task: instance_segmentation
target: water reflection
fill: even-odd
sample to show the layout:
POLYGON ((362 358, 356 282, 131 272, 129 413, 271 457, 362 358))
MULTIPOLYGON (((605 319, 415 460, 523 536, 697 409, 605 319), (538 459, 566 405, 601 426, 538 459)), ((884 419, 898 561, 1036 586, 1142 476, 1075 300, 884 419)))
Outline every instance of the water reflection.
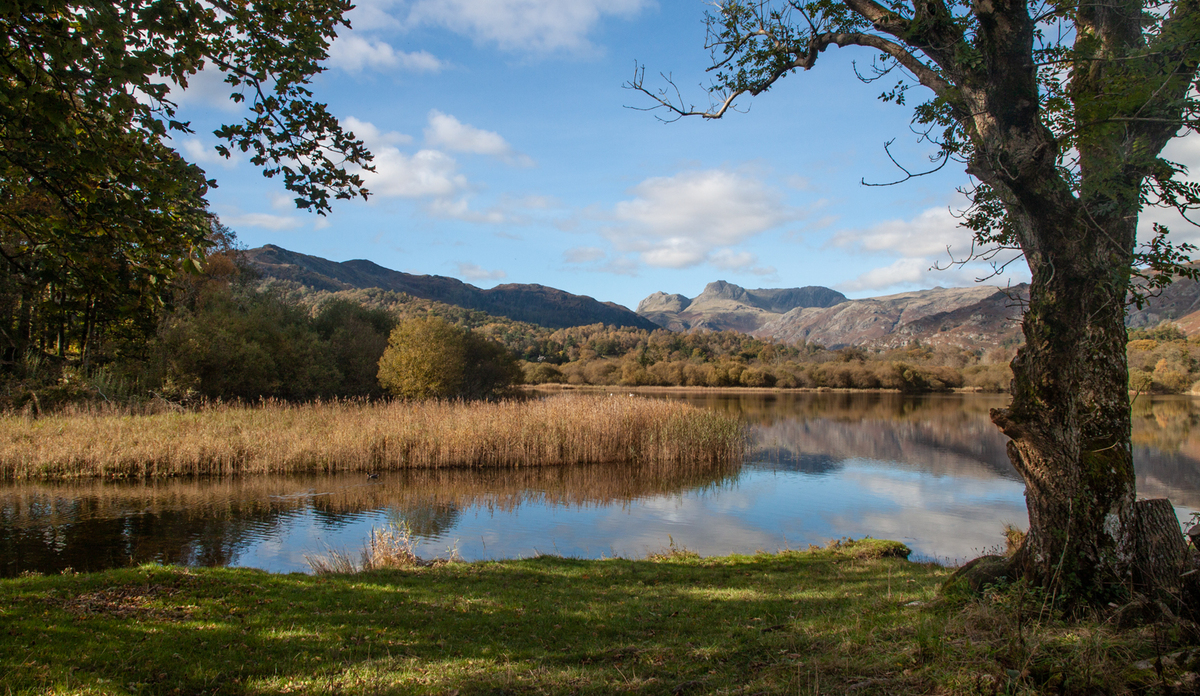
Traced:
POLYGON ((246 565, 246 559, 267 554, 278 561, 267 565, 274 570, 305 570, 303 555, 349 540, 360 546, 363 526, 403 523, 425 541, 440 541, 457 527, 466 510, 498 517, 513 516, 522 508, 578 510, 626 504, 636 500, 713 489, 735 478, 740 467, 718 467, 680 472, 657 466, 613 465, 532 468, 476 471, 461 469, 398 471, 368 481, 361 475, 256 477, 216 480, 7 484, 0 488, 0 574, 10 576, 30 568, 52 573, 68 568, 80 571, 151 561, 197 565, 246 565))
MULTIPOLYGON (((1004 454, 1005 439, 990 423, 987 410, 1005 404, 1005 397, 974 395, 907 397, 897 394, 715 394, 666 395, 739 415, 748 425, 753 444, 743 466, 681 472, 664 466, 588 466, 477 471, 457 470, 391 472, 374 481, 359 476, 283 477, 139 483, 0 484, 0 576, 29 571, 89 570, 148 561, 197 565, 244 565, 285 572, 307 569, 303 555, 329 548, 360 548, 372 526, 404 522, 420 538, 422 554, 437 555, 454 546, 464 558, 501 558, 546 553, 583 556, 642 555, 673 541, 706 555, 825 543, 830 538, 867 535, 905 540, 922 557, 955 561, 999 545, 1002 523, 1025 524, 1023 487, 1004 454)), ((1139 492, 1146 497, 1170 497, 1183 518, 1200 505, 1200 403, 1187 398, 1142 399, 1134 404, 1134 443, 1139 492)))

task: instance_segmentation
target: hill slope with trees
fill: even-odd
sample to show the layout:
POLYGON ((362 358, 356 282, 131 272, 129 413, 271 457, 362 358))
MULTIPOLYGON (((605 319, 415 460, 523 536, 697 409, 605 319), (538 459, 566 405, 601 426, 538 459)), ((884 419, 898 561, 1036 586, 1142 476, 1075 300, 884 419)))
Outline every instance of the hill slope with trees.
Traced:
POLYGON ((505 284, 484 290, 450 277, 409 274, 388 269, 366 260, 339 262, 289 251, 273 244, 243 252, 248 264, 265 277, 291 281, 319 290, 334 291, 375 288, 404 293, 413 297, 431 300, 554 328, 560 328, 596 323, 650 329, 656 328, 653 323, 622 306, 536 284, 505 284))

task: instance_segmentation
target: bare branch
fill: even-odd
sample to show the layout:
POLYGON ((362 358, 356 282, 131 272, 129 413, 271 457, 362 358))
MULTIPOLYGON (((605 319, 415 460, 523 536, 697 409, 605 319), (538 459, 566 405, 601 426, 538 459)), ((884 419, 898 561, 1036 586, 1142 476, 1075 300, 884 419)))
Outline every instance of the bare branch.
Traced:
POLYGON ((880 187, 891 186, 903 183, 911 179, 935 173, 944 167, 950 159, 950 153, 945 151, 940 155, 941 163, 934 168, 925 172, 913 173, 897 161, 890 151, 890 147, 894 139, 886 142, 884 146, 886 154, 895 166, 905 173, 905 177, 899 180, 888 183, 869 183, 862 179, 860 184, 870 187, 880 187))
POLYGON ((646 88, 644 82, 644 66, 635 67, 635 77, 623 87, 641 92, 655 101, 658 105, 640 110, 665 108, 675 114, 674 120, 687 116, 698 116, 709 119, 720 119, 731 108, 738 97, 744 94, 758 95, 766 90, 786 74, 798 69, 808 70, 814 66, 819 54, 830 46, 846 47, 855 46, 874 48, 890 56, 916 77, 919 82, 944 98, 954 99, 952 88, 937 72, 899 44, 877 35, 855 32, 820 34, 809 38, 807 45, 787 48, 787 53, 796 56, 792 61, 781 65, 767 76, 751 85, 729 92, 720 103, 705 110, 698 110, 692 105, 685 106, 675 85, 668 76, 662 75, 670 86, 655 92, 646 88), (676 92, 676 99, 671 98, 670 91, 676 92))
POLYGON ((737 92, 729 95, 716 109, 698 110, 692 105, 685 106, 680 90, 669 74, 659 73, 668 86, 653 92, 646 88, 644 82, 645 66, 635 66, 635 74, 633 79, 623 85, 624 88, 640 92, 648 96, 656 103, 648 107, 626 106, 629 110, 650 111, 665 108, 674 115, 670 118, 657 117, 663 122, 672 122, 686 116, 699 116, 710 119, 720 119, 733 105, 734 100, 744 92, 737 92))

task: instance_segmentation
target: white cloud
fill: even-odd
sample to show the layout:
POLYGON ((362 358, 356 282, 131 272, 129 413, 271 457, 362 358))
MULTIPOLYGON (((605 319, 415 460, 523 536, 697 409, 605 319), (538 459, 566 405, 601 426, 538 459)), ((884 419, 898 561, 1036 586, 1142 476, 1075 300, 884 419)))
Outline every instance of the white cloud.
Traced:
POLYGON ((443 198, 455 195, 467 186, 467 179, 457 172, 457 164, 454 159, 444 153, 434 150, 421 150, 410 156, 393 147, 385 147, 374 151, 376 172, 361 172, 367 187, 375 195, 386 197, 418 198, 425 197, 443 198))
POLYGON ((719 249, 710 255, 709 260, 710 264, 719 269, 736 272, 747 273, 767 277, 777 276, 777 269, 772 266, 757 266, 758 260, 756 255, 748 251, 736 252, 731 249, 719 249))
POLYGON ((563 255, 564 262, 571 264, 580 264, 589 263, 601 260, 606 257, 606 253, 602 249, 595 247, 576 247, 566 250, 563 255))
POLYGON ((692 267, 707 262, 729 262, 735 253, 730 249, 765 231, 798 217, 798 212, 787 205, 779 192, 758 179, 731 171, 721 169, 685 172, 672 177, 649 178, 631 189, 632 199, 617 203, 609 216, 615 223, 600 230, 620 251, 638 254, 642 262, 655 267, 680 268, 692 267))
MULTIPOLYGON (((838 289, 848 292, 889 289, 905 286, 919 288, 938 286, 968 286, 993 273, 988 260, 976 260, 964 265, 952 264, 953 260, 965 260, 972 252, 972 231, 958 226, 959 220, 948 206, 925 209, 912 219, 891 219, 864 230, 841 230, 833 235, 828 244, 861 255, 864 267, 870 267, 880 257, 891 258, 891 262, 866 271, 850 281, 837 285, 838 289)), ((1019 261, 1009 266, 1005 274, 989 280, 994 283, 1022 282, 1028 278, 1024 266, 1019 261)), ((1006 252, 993 260, 1004 261, 1013 258, 1016 252, 1006 252)), ((960 197, 955 200, 955 209, 966 208, 966 199, 960 197)))
POLYGON ((886 266, 875 268, 860 275, 853 280, 837 285, 839 290, 850 292, 907 286, 926 288, 936 286, 964 286, 972 284, 979 274, 956 268, 944 271, 933 270, 931 260, 924 258, 901 258, 886 266))
POLYGON ((616 275, 621 275, 633 277, 637 277, 639 268, 637 262, 632 259, 625 257, 619 257, 611 260, 599 268, 599 270, 616 275))
MULTIPOLYGON (((427 210, 430 214, 442 217, 457 219, 473 223, 498 225, 505 224, 528 224, 532 221, 531 211, 543 211, 553 208, 556 204, 553 198, 542 196, 532 196, 514 197, 505 195, 494 205, 483 210, 472 209, 469 196, 462 196, 456 199, 440 198, 431 201, 427 206, 427 210)), ((497 233, 510 238, 518 238, 502 233, 497 233)))
POLYGON ((295 195, 284 192, 277 192, 271 195, 271 207, 276 210, 286 210, 295 208, 295 195))
MULTIPOLYGON (((930 257, 939 256, 947 260, 947 246, 957 256, 963 256, 970 250, 972 235, 971 231, 958 226, 958 221, 947 207, 925 209, 914 218, 907 220, 893 219, 878 224, 866 230, 845 230, 837 232, 830 240, 830 245, 838 247, 856 249, 868 252, 882 252, 901 253, 908 257, 930 257)), ((960 207, 965 207, 964 200, 960 207)))
MULTIPOLYGON (((1169 237, 1174 243, 1187 242, 1200 245, 1200 228, 1187 221, 1173 209, 1157 207, 1146 207, 1139 216, 1138 233, 1139 240, 1145 242, 1152 238, 1154 222, 1166 226, 1171 232, 1169 237)), ((1188 173, 1178 178, 1195 183, 1200 181, 1200 135, 1193 134, 1186 137, 1174 139, 1168 142, 1162 153, 1164 159, 1183 165, 1188 169, 1188 173)), ((1200 222, 1200 211, 1194 211, 1188 215, 1193 220, 1200 222)))
POLYGON ((412 137, 395 131, 383 132, 372 123, 360 120, 353 116, 349 116, 340 121, 344 127, 352 132, 370 148, 374 149, 401 144, 407 144, 412 142, 412 137))
POLYGON ((496 208, 480 211, 471 209, 468 201, 465 197, 454 200, 441 198, 431 201, 427 207, 428 213, 440 217, 451 218, 481 224, 502 224, 514 221, 503 209, 496 208))
POLYGON ((181 106, 195 106, 218 109, 230 113, 237 113, 245 110, 245 104, 234 103, 229 97, 236 89, 225 82, 225 74, 217 68, 207 67, 188 78, 186 90, 178 85, 173 86, 168 96, 170 100, 181 106))
POLYGON ((296 228, 302 224, 301 220, 295 217, 260 213, 246 213, 222 217, 222 222, 232 228, 245 227, 256 227, 279 231, 296 228))
POLYGON ((378 70, 401 69, 413 72, 437 72, 444 68, 443 62, 427 51, 410 52, 398 51, 385 41, 365 38, 354 34, 339 36, 331 45, 329 51, 329 65, 351 73, 357 73, 369 68, 378 70))
POLYGON ((489 271, 474 263, 457 263, 457 270, 459 275, 470 280, 480 281, 497 280, 504 279, 507 275, 505 271, 501 270, 495 270, 489 271))
POLYGON ((350 116, 342 119, 342 124, 364 142, 374 155, 374 172, 359 171, 372 195, 383 197, 423 198, 448 198, 458 194, 467 187, 467 179, 457 172, 457 163, 452 157, 438 150, 422 149, 411 155, 402 152, 395 146, 412 142, 411 136, 392 131, 384 132, 372 123, 350 116))
POLYGON ((395 15, 394 8, 400 0, 356 0, 354 7, 347 16, 355 30, 392 31, 404 29, 403 23, 395 15))
POLYGON ((235 168, 240 162, 240 153, 231 150, 231 158, 226 158, 217 153, 213 147, 206 145, 197 138, 188 138, 180 142, 180 147, 188 160, 199 164, 217 165, 227 169, 235 168))
POLYGON ((495 156, 523 166, 532 166, 533 162, 529 157, 516 152, 504 138, 497 133, 480 129, 462 123, 455 117, 436 110, 429 111, 428 124, 424 132, 426 144, 435 147, 439 146, 451 151, 495 156))
POLYGON ((547 210, 558 206, 558 201, 554 198, 549 196, 530 194, 515 200, 517 204, 524 208, 534 210, 547 210))
POLYGON ((592 47, 586 36, 606 16, 631 18, 650 5, 653 0, 415 0, 409 4, 407 20, 410 25, 422 24, 440 26, 471 37, 478 41, 497 44, 503 49, 534 52, 579 51, 592 47))

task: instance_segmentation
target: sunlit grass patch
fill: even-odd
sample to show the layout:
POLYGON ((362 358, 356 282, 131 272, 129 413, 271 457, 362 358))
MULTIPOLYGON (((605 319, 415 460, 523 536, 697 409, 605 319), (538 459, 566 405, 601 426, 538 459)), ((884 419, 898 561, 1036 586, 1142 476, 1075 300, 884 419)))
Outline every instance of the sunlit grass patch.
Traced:
POLYGON ((835 549, 711 558, 585 560, 548 556, 516 561, 461 563, 376 570, 347 575, 271 575, 257 571, 149 566, 84 575, 26 577, 0 581, 0 676, 12 694, 62 694, 491 693, 737 693, 806 694, 1047 693, 1166 693, 1143 672, 1130 676, 1133 664, 1187 638, 1146 629, 1121 632, 1100 620, 1068 623, 1052 616, 1035 621, 1020 595, 998 594, 959 604, 935 598, 947 569, 893 558, 855 557, 852 543, 835 549))

